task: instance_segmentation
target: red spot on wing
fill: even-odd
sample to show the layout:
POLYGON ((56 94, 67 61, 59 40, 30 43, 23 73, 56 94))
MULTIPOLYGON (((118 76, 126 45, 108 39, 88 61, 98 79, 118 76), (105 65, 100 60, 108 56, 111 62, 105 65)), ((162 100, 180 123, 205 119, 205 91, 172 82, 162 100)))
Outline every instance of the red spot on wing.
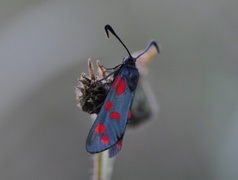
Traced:
POLYGON ((109 111, 110 109, 111 111, 112 106, 112 102, 111 101, 107 101, 105 105, 105 110, 109 111))
POLYGON ((121 149, 122 145, 122 139, 118 141, 117 140, 116 147, 119 149, 121 149))
POLYGON ((120 118, 120 114, 117 112, 110 112, 110 115, 109 115, 111 119, 115 120, 119 120, 120 118))
POLYGON ((105 132, 106 128, 105 125, 101 124, 97 124, 95 128, 95 132, 98 134, 102 134, 101 133, 105 132))
POLYGON ((102 136, 100 140, 101 142, 102 143, 106 145, 109 144, 110 140, 110 139, 108 135, 103 135, 105 136, 102 136))
POLYGON ((121 78, 121 79, 118 84, 116 88, 116 94, 119 95, 120 95, 124 92, 125 92, 126 87, 126 83, 124 78, 121 78))
POLYGON ((120 79, 119 75, 117 76, 116 77, 112 85, 113 88, 117 88, 116 87, 120 79))
POLYGON ((129 109, 127 118, 130 119, 131 119, 131 110, 129 109))

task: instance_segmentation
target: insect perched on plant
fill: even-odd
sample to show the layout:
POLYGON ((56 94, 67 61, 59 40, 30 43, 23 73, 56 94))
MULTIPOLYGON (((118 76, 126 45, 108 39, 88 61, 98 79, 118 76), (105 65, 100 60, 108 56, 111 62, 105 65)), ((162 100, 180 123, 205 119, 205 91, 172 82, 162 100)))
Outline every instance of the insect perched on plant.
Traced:
MULTIPOLYGON (((112 84, 105 99, 96 119, 93 124, 89 132, 86 142, 86 150, 90 153, 97 153, 109 149, 109 157, 113 157, 121 150, 122 144, 123 139, 127 124, 131 121, 131 108, 137 85, 139 77, 139 73, 135 63, 137 59, 149 50, 153 45, 157 50, 159 54, 159 48, 155 41, 151 41, 145 51, 140 54, 134 58, 131 54, 128 49, 115 32, 110 25, 105 25, 105 31, 108 38, 110 31, 120 42, 123 45, 129 56, 125 58, 121 64, 116 66, 111 69, 106 70, 112 70, 106 78, 113 75, 114 79, 112 84)), ((101 80, 94 82, 97 83, 101 81, 101 80)))

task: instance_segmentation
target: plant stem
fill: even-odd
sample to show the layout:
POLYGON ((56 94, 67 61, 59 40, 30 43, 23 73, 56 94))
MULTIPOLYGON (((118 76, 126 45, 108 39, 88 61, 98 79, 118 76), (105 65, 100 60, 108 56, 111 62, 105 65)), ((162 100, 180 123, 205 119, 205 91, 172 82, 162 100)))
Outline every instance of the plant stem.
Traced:
POLYGON ((94 154, 93 157, 93 180, 102 180, 100 179, 101 175, 101 166, 102 154, 100 153, 96 154, 94 154))
MULTIPOLYGON (((113 170, 113 166, 114 160, 116 158, 109 158, 108 154, 108 150, 107 150, 100 153, 94 154, 93 157, 93 175, 92 180, 110 180, 112 175, 113 170)), ((91 115, 93 121, 95 120, 97 116, 95 115, 91 115)))

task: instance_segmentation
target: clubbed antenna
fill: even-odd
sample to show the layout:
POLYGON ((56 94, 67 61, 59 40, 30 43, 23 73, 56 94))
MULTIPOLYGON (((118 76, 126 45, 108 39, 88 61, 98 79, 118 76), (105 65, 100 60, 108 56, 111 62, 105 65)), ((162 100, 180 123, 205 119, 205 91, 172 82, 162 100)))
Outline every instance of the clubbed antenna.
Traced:
POLYGON ((151 46, 154 46, 159 54, 160 52, 159 48, 156 42, 155 41, 151 41, 145 50, 134 59, 137 59, 149 50, 151 46))
POLYGON ((111 26, 107 24, 105 27, 105 31, 108 38, 109 38, 109 31, 117 38, 124 47, 129 55, 131 57, 132 57, 131 54, 128 49, 119 37, 115 32, 111 26))

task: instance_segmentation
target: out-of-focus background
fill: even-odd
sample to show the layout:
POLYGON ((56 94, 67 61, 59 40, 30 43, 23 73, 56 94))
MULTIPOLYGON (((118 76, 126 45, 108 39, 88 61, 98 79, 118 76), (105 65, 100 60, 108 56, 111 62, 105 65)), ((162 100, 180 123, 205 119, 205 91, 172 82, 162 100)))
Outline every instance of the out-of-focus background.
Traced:
POLYGON ((238 31, 238 1, 234 0, 164 0, 114 1, 106 0, 92 1, 70 0, 66 1, 40 0, 1 0, 0 5, 0 126, 0 180, 40 180, 44 179, 57 180, 81 180, 89 179, 92 169, 90 155, 86 152, 84 147, 87 134, 91 124, 90 116, 77 108, 75 99, 74 88, 82 71, 87 72, 87 58, 100 59, 105 66, 110 67, 120 63, 126 53, 122 46, 113 38, 107 39, 103 30, 105 24, 110 23, 131 51, 143 49, 151 39, 156 39, 161 46, 161 53, 150 65, 150 71, 147 78, 156 96, 160 109, 158 116, 139 128, 128 130, 124 142, 123 148, 116 160, 113 176, 113 180, 142 180, 146 179, 187 180, 193 179, 212 180, 234 180, 238 178, 238 143, 237 139, 238 135, 238 31))

